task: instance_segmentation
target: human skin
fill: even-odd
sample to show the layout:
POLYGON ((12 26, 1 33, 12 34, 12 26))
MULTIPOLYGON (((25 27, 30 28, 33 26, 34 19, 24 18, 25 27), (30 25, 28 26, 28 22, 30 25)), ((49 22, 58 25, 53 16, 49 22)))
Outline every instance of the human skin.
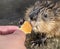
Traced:
POLYGON ((23 32, 20 30, 19 29, 17 26, 0 26, 0 49, 26 49, 25 45, 24 44, 25 40, 25 36, 24 32, 23 32))

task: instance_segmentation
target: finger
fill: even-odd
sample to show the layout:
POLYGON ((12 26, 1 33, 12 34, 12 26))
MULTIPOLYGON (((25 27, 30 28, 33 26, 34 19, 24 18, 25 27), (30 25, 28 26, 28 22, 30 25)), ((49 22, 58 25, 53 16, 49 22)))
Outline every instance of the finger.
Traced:
POLYGON ((0 26, 0 35, 6 35, 8 36, 5 37, 9 36, 12 37, 13 36, 14 37, 15 36, 23 40, 24 42, 25 40, 25 36, 24 31, 23 33, 20 29, 19 31, 19 27, 15 26, 0 26), (6 34, 11 34, 9 35, 6 34))
POLYGON ((26 36, 24 32, 20 30, 16 30, 12 35, 18 38, 23 41, 25 41, 26 36))
POLYGON ((17 26, 0 26, 0 34, 7 34, 15 32, 14 31, 19 29, 19 27, 17 26))
POLYGON ((14 31, 12 34, 4 35, 0 35, 1 38, 6 38, 4 39, 8 38, 6 39, 11 40, 13 39, 14 40, 18 40, 24 44, 26 37, 25 33, 20 30, 18 30, 14 31))

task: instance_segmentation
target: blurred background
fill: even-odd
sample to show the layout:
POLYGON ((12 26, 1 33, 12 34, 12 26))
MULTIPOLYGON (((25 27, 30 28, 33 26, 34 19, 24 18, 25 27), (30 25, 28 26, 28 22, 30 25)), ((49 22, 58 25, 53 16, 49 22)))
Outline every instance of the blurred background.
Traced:
POLYGON ((33 5, 36 0, 0 0, 0 25, 9 25, 14 24, 12 25, 17 25, 17 24, 20 19, 20 18, 24 17, 25 12, 26 8, 27 8, 32 5, 33 5))

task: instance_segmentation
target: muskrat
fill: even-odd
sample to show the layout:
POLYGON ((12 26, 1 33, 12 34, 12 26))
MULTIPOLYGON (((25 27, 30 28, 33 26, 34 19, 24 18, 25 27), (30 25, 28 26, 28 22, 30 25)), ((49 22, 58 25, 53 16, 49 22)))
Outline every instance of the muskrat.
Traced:
POLYGON ((60 36, 60 1, 58 0, 42 0, 44 1, 39 0, 37 1, 36 1, 34 5, 28 8, 27 7, 25 18, 25 20, 30 22, 33 28, 33 31, 36 33, 45 33, 47 37, 52 37, 57 36, 55 37, 60 36))

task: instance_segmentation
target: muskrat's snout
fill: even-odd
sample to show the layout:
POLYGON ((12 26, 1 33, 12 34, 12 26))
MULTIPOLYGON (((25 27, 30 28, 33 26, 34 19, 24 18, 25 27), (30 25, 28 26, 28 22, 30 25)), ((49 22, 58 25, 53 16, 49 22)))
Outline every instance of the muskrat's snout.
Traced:
POLYGON ((37 18, 36 14, 32 14, 29 16, 32 21, 36 20, 37 18))
POLYGON ((44 14, 44 17, 47 18, 47 14, 44 14))

